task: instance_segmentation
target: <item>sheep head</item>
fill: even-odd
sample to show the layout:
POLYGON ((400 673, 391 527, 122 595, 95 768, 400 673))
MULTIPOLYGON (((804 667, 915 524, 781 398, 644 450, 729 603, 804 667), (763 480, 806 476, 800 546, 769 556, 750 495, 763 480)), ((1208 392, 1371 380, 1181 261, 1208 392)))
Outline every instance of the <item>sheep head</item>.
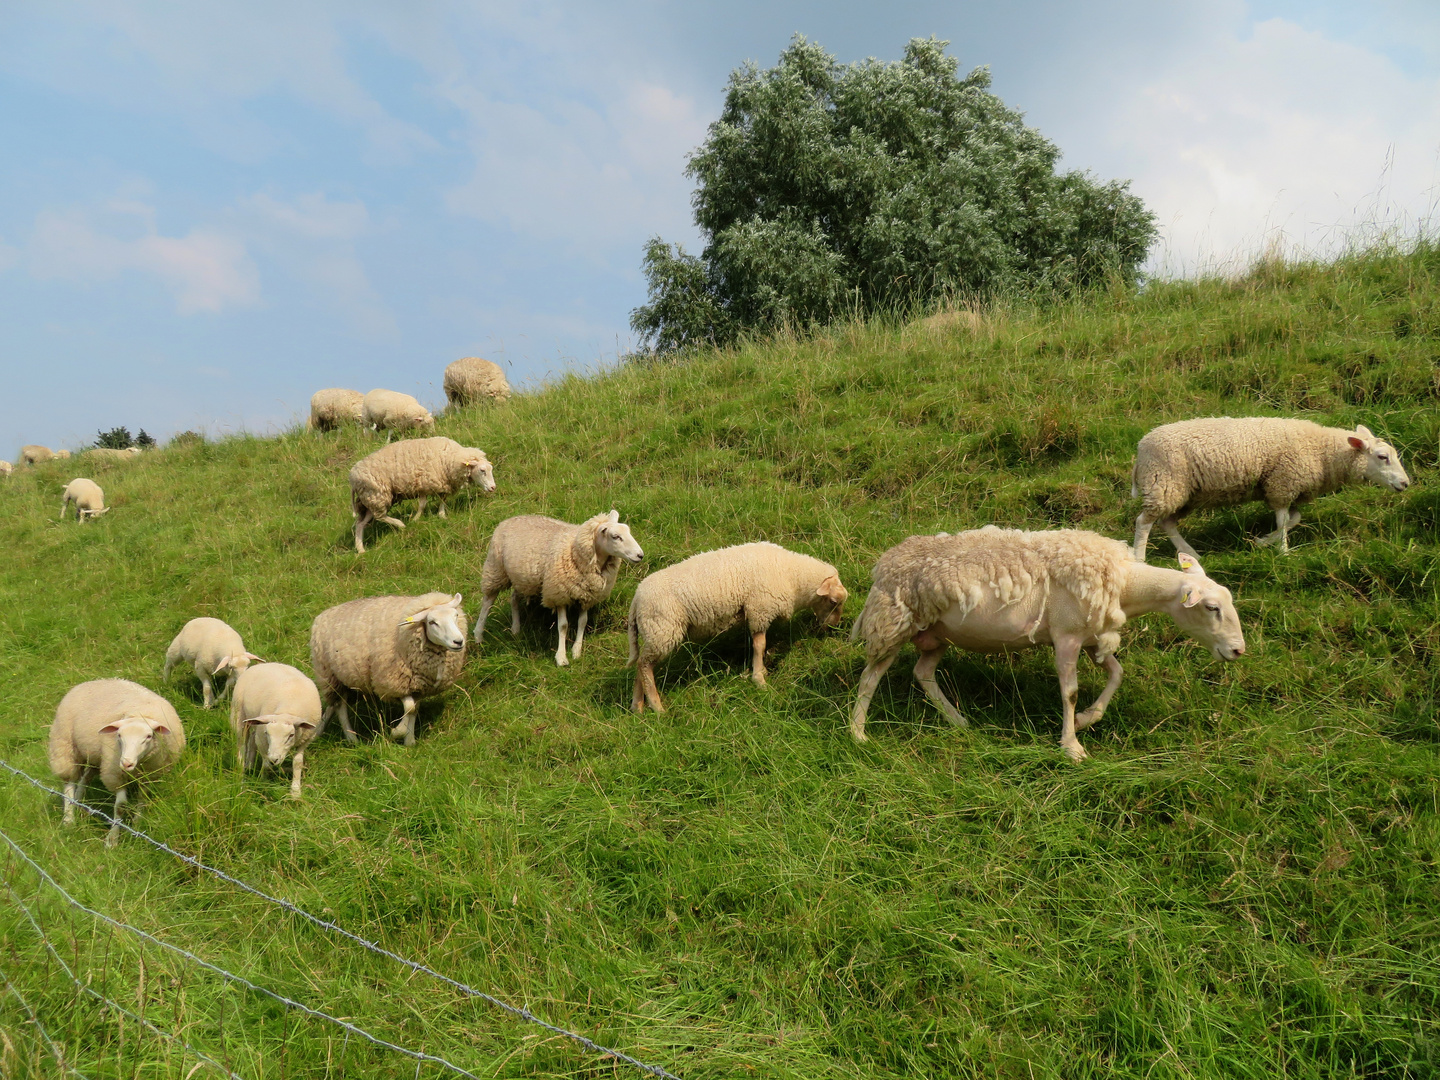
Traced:
POLYGON ((643 550, 633 537, 628 526, 619 522, 619 512, 612 509, 607 519, 600 522, 595 529, 595 547, 606 556, 618 557, 632 564, 638 564, 644 557, 643 550))
POLYGON ((120 720, 102 727, 99 733, 103 735, 113 735, 117 736, 119 766, 123 772, 131 773, 160 747, 156 736, 170 733, 167 725, 141 717, 125 717, 120 720))
POLYGON ((1184 577, 1178 595, 1169 608, 1169 613, 1183 633, 1209 648, 1216 658, 1224 660, 1238 659, 1246 651, 1244 636, 1230 590, 1208 578, 1198 561, 1183 553, 1178 558, 1184 577))
POLYGON ((436 646, 452 651, 464 649, 465 633, 462 623, 463 615, 461 611, 462 594, 457 593, 447 602, 424 609, 409 616, 400 623, 400 627, 413 626, 422 626, 427 639, 436 646))
POLYGON ((274 713, 249 718, 244 721, 246 728, 258 735, 263 732, 265 743, 264 752, 266 760, 272 765, 278 767, 282 765, 291 751, 300 732, 314 731, 315 724, 290 714, 274 713))
POLYGON ((1381 487, 1388 487, 1397 492, 1402 492, 1408 488, 1410 481, 1393 446, 1387 442, 1377 439, 1369 429, 1362 425, 1357 425, 1354 433, 1348 436, 1347 441, 1352 450, 1364 455, 1363 477, 1368 483, 1381 487))

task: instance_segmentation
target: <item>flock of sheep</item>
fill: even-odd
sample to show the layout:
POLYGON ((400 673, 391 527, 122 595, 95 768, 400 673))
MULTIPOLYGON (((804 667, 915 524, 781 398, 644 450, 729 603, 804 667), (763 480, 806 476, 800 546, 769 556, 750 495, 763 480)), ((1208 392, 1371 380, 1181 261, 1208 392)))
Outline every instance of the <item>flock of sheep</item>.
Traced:
MULTIPOLYGON (((1348 484, 1366 483, 1403 492, 1410 482, 1393 447, 1361 425, 1352 431, 1284 418, 1210 418, 1172 423, 1152 430, 1139 442, 1131 492, 1143 500, 1132 546, 1085 530, 982 529, 907 538, 881 555, 850 640, 863 642, 866 660, 849 726, 855 740, 864 742, 867 709, 880 680, 907 642, 919 649, 914 679, 950 723, 968 722, 935 681, 937 666, 948 645, 994 654, 1052 645, 1062 696, 1061 748, 1076 761, 1088 756, 1076 736, 1100 719, 1122 680, 1119 631, 1131 617, 1160 611, 1222 661, 1242 657, 1246 644, 1230 591, 1208 577, 1178 529, 1179 518, 1195 509, 1264 500, 1276 514, 1276 531, 1257 542, 1288 550, 1288 532, 1300 519, 1295 507, 1348 484), (1107 673, 1106 685, 1091 707, 1078 712, 1078 659, 1082 651, 1107 673), (1179 570, 1146 564, 1148 534, 1158 522, 1177 547, 1179 570)), ((259 662, 236 631, 217 618, 192 619, 165 653, 164 676, 187 664, 201 681, 206 708, 228 692, 239 767, 280 768, 292 758, 291 796, 299 798, 305 749, 333 714, 351 743, 350 703, 361 695, 403 707, 391 735, 413 746, 418 703, 453 686, 465 660, 468 627, 460 593, 355 598, 318 614, 309 636, 313 680, 292 666, 259 662), (224 676, 227 685, 217 696, 212 680, 224 676)), ((760 541, 702 553, 648 575, 637 586, 626 621, 630 662, 636 669, 631 708, 664 711, 653 667, 687 640, 703 640, 744 623, 753 640, 752 679, 764 685, 766 635, 773 622, 810 609, 824 626, 838 626, 848 594, 833 564, 760 541)), ((533 514, 509 518, 495 526, 481 572, 482 601, 473 632, 478 647, 496 597, 510 589, 512 633, 519 633, 522 597, 535 597, 557 617, 557 665, 580 659, 589 612, 610 597, 622 564, 639 564, 645 553, 613 509, 577 525, 533 514), (567 658, 570 609, 578 612, 567 658)), ((50 762, 70 796, 97 774, 115 797, 118 818, 129 783, 167 768, 184 748, 184 731, 174 708, 156 693, 125 679, 104 679, 77 685, 61 701, 50 736, 50 762)), ((494 472, 484 452, 434 436, 389 443, 356 463, 349 473, 356 551, 364 553, 363 530, 373 520, 404 528, 388 511, 398 501, 415 498, 417 518, 431 498, 444 503, 468 485, 494 491, 494 472)), ((314 395, 309 428, 324 431, 350 421, 388 432, 432 430, 435 419, 413 398, 388 391, 323 390, 314 395)), ((502 372, 488 361, 467 357, 446 369, 444 388, 451 407, 510 397, 502 372)), ((81 520, 104 511, 100 489, 82 477, 67 485, 65 508, 74 500, 81 520)))

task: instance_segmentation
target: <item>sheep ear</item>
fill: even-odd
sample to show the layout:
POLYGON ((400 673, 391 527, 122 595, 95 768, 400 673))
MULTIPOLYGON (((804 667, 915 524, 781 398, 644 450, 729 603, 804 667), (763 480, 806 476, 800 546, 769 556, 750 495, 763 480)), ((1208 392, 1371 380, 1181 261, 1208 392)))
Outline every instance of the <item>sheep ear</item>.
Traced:
POLYGON ((409 625, 413 625, 424 620, 422 616, 426 614, 428 610, 408 616, 397 625, 402 628, 409 625))
POLYGON ((1205 577, 1205 573, 1200 563, 1193 557, 1186 553, 1179 553, 1177 557, 1180 566, 1183 572, 1187 574, 1205 577))
POLYGON ((262 716, 250 717, 243 721, 245 726, 255 726, 268 723, 270 718, 267 714, 262 716))
POLYGON ((618 510, 612 509, 609 513, 608 521, 612 523, 617 523, 619 520, 618 510))
POLYGON ((830 575, 821 582, 816 591, 816 595, 824 597, 838 603, 844 593, 843 585, 837 575, 830 575))
POLYGON ((113 734, 119 732, 119 724, 112 723, 101 728, 99 732, 101 734, 113 734))
POLYGON ((449 603, 451 606, 460 607, 462 603, 463 597, 461 593, 455 593, 449 603))
POLYGON ((1181 594, 1182 606, 1186 608, 1191 608, 1197 605, 1200 601, 1200 591, 1197 587, 1187 584, 1183 589, 1181 594))
POLYGON ((218 674, 224 670, 232 666, 232 657, 226 656, 220 660, 212 674, 218 674))
POLYGON ((170 728, 166 725, 162 723, 151 723, 152 730, 155 734, 166 735, 170 734, 170 728))
POLYGON ((1355 435, 1350 435, 1347 439, 1348 444, 1355 450, 1365 450, 1367 445, 1365 440, 1355 435))
POLYGON ((245 655, 251 662, 265 662, 262 658, 255 654, 246 651, 245 655))
POLYGON ((313 730, 315 726, 313 723, 303 721, 295 723, 294 727, 307 730, 313 730))
POLYGON ((1365 425, 1357 425, 1355 430, 1357 435, 1358 435, 1365 439, 1370 440, 1374 438, 1373 433, 1365 425))

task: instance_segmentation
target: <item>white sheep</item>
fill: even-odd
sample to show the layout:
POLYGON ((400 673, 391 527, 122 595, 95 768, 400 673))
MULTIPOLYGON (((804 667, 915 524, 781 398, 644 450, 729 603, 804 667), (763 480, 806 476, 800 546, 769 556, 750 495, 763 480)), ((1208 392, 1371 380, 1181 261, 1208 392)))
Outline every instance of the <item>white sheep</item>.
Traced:
POLYGON ((260 756, 263 770, 282 768, 287 756, 294 753, 290 797, 300 799, 305 749, 321 730, 322 704, 316 684, 301 671, 289 665, 278 663, 268 663, 243 671, 236 682, 231 705, 230 722, 237 741, 237 761, 242 772, 247 771, 260 756))
POLYGON ((57 459, 58 455, 47 447, 40 445, 30 444, 22 447, 20 455, 23 465, 32 466, 57 459))
POLYGON ((648 702, 656 712, 665 712, 655 681, 653 664, 671 654, 683 641, 714 637, 744 621, 753 640, 752 677, 756 685, 766 686, 764 655, 768 628, 776 619, 789 618, 802 609, 813 610, 823 626, 837 626, 847 594, 835 566, 768 542, 754 542, 701 553, 648 575, 638 586, 627 617, 629 664, 637 665, 632 707, 638 714, 648 702))
POLYGON ((565 649, 568 626, 567 608, 573 604, 580 608, 572 654, 577 660, 581 654, 589 610, 611 595, 622 560, 635 564, 644 556, 627 525, 620 523, 618 511, 613 510, 577 525, 538 515, 523 515, 504 520, 494 530, 482 570, 482 603, 475 627, 475 641, 481 643, 486 619, 499 592, 511 587, 512 635, 520 632, 520 597, 540 596, 542 606, 556 611, 558 632, 557 665, 568 666, 565 649))
POLYGON ((144 451, 139 447, 131 447, 123 449, 97 447, 83 451, 82 456, 91 461, 104 462, 129 462, 144 451))
POLYGON ((0 460, 0 476, 10 476, 13 472, 13 465, 8 461, 0 460))
POLYGON ((512 392, 502 369, 492 362, 479 357, 465 357, 448 365, 444 371, 443 386, 450 407, 464 406, 485 399, 497 402, 508 400, 512 392))
POLYGON ((1087 756, 1076 735, 1101 718, 1124 673, 1114 654, 1120 643, 1119 630, 1130 617, 1152 612, 1168 613, 1182 632, 1207 646, 1219 660, 1236 659, 1246 651, 1243 634, 1230 592, 1207 577, 1197 560, 1182 555, 1180 572, 1134 561, 1126 544, 1083 530, 1019 531, 987 527, 950 536, 913 536, 885 552, 877 563, 865 607, 853 627, 852 640, 864 640, 867 660, 851 722, 853 739, 865 742, 865 715, 879 680, 909 640, 921 651, 913 674, 930 699, 954 725, 968 723, 936 683, 935 671, 948 643, 976 652, 1014 652, 1045 644, 1053 644, 1063 707, 1061 746, 1076 762, 1087 756), (1082 649, 1109 674, 1107 684, 1090 708, 1076 716, 1078 692, 1077 659, 1082 649))
POLYGON ((306 429, 324 431, 334 430, 345 423, 363 424, 363 406, 365 395, 355 390, 340 388, 327 388, 315 392, 310 399, 310 413, 306 429))
POLYGON ((1143 562, 1151 528, 1158 521, 1179 552, 1199 557, 1178 531, 1178 519, 1194 509, 1235 505, 1263 499, 1275 514, 1277 530, 1258 541, 1262 546, 1278 542, 1282 552, 1288 552, 1288 531, 1300 521, 1300 513, 1292 508, 1350 484, 1366 482, 1400 492, 1410 483, 1393 446, 1377 438, 1363 425, 1350 430, 1320 426, 1310 421, 1278 418, 1236 418, 1222 417, 1175 422, 1153 429, 1140 440, 1132 476, 1132 496, 1143 496, 1144 505, 1135 525, 1134 558, 1143 562))
POLYGON ((465 658, 466 619, 461 608, 462 594, 431 593, 420 596, 387 596, 357 599, 325 610, 313 621, 310 640, 312 667, 325 704, 322 722, 337 710, 344 736, 352 743, 357 741, 349 722, 346 690, 372 695, 383 701, 403 701, 404 713, 390 734, 413 747, 418 700, 445 692, 457 679, 465 658))
POLYGON ((108 679, 85 682, 73 687, 60 702, 49 735, 49 760, 52 771, 65 783, 64 823, 74 822, 74 800, 82 795, 84 787, 98 774, 105 787, 115 795, 114 819, 105 844, 112 847, 118 839, 120 814, 127 801, 129 784, 161 773, 177 760, 185 745, 184 728, 175 710, 165 699, 138 684, 122 679, 108 679))
POLYGON ((349 472, 356 553, 364 553, 363 533, 367 525, 376 520, 404 529, 404 522, 387 515, 392 504, 400 499, 417 498, 418 504, 412 520, 417 520, 424 511, 428 497, 440 498, 439 516, 446 517, 445 501, 467 484, 477 484, 485 494, 495 491, 493 469, 484 452, 479 449, 464 447, 445 436, 403 441, 388 445, 357 462, 349 472))
POLYGON ((260 657, 246 650, 240 634, 222 620, 209 617, 198 617, 187 622, 168 647, 165 658, 162 681, 168 681, 173 667, 180 662, 189 663, 203 686, 203 706, 209 709, 218 697, 213 693, 212 677, 225 673, 227 682, 219 696, 232 692, 237 678, 253 662, 263 662, 260 657))
POLYGON ((109 508, 104 505, 104 497, 102 489, 94 481, 87 478, 75 478, 68 483, 63 492, 60 516, 62 520, 66 517, 71 503, 75 504, 78 522, 83 523, 88 519, 106 513, 109 508))
POLYGON ((411 395, 384 389, 374 389, 364 396, 362 404, 362 423, 374 431, 385 430, 387 434, 387 443, 393 431, 425 430, 433 431, 436 422, 432 414, 411 395))

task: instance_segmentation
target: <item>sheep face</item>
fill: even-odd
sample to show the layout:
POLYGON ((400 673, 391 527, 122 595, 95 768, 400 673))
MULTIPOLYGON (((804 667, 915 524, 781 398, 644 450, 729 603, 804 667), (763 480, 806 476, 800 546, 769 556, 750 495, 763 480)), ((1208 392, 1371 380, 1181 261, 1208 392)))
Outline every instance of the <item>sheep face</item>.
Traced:
POLYGON ((1402 492, 1408 488, 1410 481, 1393 446, 1387 442, 1375 438, 1369 429, 1361 425, 1348 439, 1349 444, 1354 450, 1362 452, 1365 456, 1364 478, 1369 483, 1379 487, 1387 487, 1397 492, 1402 492))
POLYGON ((831 575, 824 580, 817 589, 816 594, 810 606, 823 626, 834 627, 841 621, 843 606, 849 595, 837 575, 831 575))
POLYGON ((418 430, 433 431, 435 427, 436 422, 432 414, 427 411, 421 416, 415 417, 411 425, 418 430))
POLYGON ((315 724, 280 714, 269 714, 247 719, 245 723, 250 737, 255 741, 266 762, 277 768, 281 766, 289 755, 299 734, 313 730, 315 724))
POLYGON ((156 736, 169 734, 169 727, 143 718, 127 717, 100 729, 101 735, 114 735, 118 743, 118 763, 123 772, 133 774, 138 767, 160 747, 156 736))
POLYGON ((213 674, 218 676, 226 672, 233 672, 236 678, 247 669, 251 662, 263 662, 261 658, 252 653, 247 652, 224 657, 220 660, 213 674))
POLYGON ((1197 561, 1182 553, 1179 560, 1186 579, 1178 601, 1171 606, 1170 614, 1183 633, 1209 648, 1216 659, 1227 660, 1239 659, 1246 649, 1243 633, 1230 591, 1207 577, 1197 561))
POLYGON ((407 617, 400 626, 423 624, 425 635, 430 642, 442 648, 453 651, 464 649, 465 635, 460 624, 462 595, 457 593, 449 602, 432 607, 407 617))
POLYGON ((596 546, 607 555, 620 558, 632 564, 638 564, 644 557, 643 550, 633 537, 627 525, 618 522, 618 512, 612 510, 609 519, 596 529, 596 546))
POLYGON ((476 461, 466 463, 469 467, 469 482, 479 487, 485 493, 493 493, 496 487, 493 474, 493 467, 486 457, 482 454, 476 461))

